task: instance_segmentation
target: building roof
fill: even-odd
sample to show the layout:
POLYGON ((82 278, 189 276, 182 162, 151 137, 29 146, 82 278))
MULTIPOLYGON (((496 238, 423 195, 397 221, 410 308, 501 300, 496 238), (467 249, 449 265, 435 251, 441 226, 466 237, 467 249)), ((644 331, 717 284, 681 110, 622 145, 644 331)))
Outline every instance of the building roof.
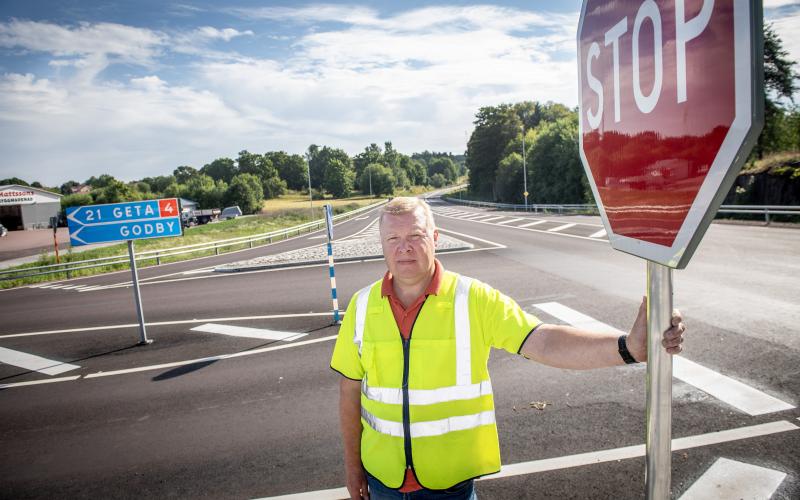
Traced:
POLYGON ((16 184, 11 184, 7 185, 0 185, 0 191, 9 188, 15 188, 21 190, 28 190, 37 192, 44 195, 55 196, 59 198, 63 197, 62 194, 49 191, 42 189, 29 186, 25 186, 16 184))

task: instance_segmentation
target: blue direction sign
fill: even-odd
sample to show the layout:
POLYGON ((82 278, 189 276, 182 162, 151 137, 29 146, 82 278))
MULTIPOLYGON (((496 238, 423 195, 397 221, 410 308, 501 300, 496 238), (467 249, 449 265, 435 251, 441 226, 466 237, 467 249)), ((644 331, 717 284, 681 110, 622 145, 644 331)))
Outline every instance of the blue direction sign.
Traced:
POLYGON ((182 226, 177 198, 75 207, 67 208, 67 216, 71 245, 76 246, 94 243, 165 237, 182 235, 182 226))

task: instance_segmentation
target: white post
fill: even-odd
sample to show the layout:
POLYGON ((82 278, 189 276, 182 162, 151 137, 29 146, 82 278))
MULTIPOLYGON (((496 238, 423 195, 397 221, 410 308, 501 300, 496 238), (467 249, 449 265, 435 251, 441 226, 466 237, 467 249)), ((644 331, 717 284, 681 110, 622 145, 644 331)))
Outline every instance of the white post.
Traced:
POLYGON ((647 392, 646 487, 648 500, 668 500, 670 496, 671 474, 671 414, 672 392, 672 358, 661 345, 662 333, 670 327, 673 305, 672 269, 657 263, 647 261, 647 329, 648 337, 647 392))
POLYGON ((136 307, 140 330, 140 340, 138 345, 146 345, 152 343, 152 339, 148 340, 147 338, 144 318, 139 284, 138 277, 138 273, 135 256, 134 243, 132 239, 127 241, 128 246, 131 272, 132 272, 132 282, 136 307))
POLYGON ((522 131, 522 142, 523 164, 523 170, 524 192, 524 200, 525 210, 527 213, 528 207, 528 200, 527 177, 526 159, 525 142, 525 130, 523 122, 522 131))

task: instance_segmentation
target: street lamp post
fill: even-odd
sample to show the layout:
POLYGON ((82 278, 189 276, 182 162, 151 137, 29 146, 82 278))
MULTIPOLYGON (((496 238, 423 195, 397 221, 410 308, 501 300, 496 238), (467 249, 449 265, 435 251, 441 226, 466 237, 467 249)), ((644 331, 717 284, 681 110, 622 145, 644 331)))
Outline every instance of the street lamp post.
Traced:
POLYGON ((523 167, 523 172, 524 194, 524 199, 525 211, 528 212, 528 200, 527 177, 526 159, 525 142, 525 133, 524 122, 522 128, 522 145, 523 167))
POLYGON ((309 189, 310 211, 311 218, 312 222, 314 220, 313 203, 313 196, 311 184, 310 167, 310 162, 307 162, 308 185, 309 189))

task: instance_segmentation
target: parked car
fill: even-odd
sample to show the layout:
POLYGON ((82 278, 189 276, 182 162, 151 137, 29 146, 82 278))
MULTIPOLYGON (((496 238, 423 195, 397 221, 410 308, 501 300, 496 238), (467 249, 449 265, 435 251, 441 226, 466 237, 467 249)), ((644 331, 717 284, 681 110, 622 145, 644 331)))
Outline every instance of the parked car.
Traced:
POLYGON ((233 206, 224 208, 220 215, 220 219, 225 220, 232 219, 242 215, 242 212, 239 206, 233 206))
POLYGON ((0 225, 0 237, 3 237, 7 235, 8 231, 1 223, 0 225))

